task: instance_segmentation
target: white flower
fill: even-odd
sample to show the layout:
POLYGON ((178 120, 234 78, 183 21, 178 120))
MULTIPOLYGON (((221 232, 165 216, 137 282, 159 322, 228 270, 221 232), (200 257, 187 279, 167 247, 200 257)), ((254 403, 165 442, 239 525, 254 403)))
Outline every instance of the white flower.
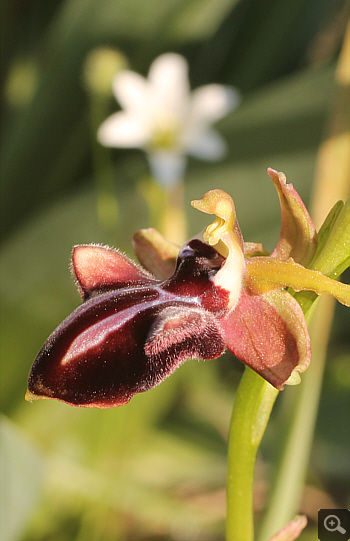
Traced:
POLYGON ((185 154, 211 161, 219 160, 226 153, 226 143, 219 133, 212 129, 210 125, 225 115, 238 104, 239 99, 238 92, 231 88, 216 84, 212 84, 200 87, 191 93, 188 78, 188 65, 184 57, 173 53, 160 55, 152 64, 147 79, 132 71, 126 70, 119 72, 113 82, 113 91, 123 110, 112 115, 98 129, 98 139, 104 146, 131 148, 141 148, 147 152, 153 176, 160 184, 168 186, 173 185, 183 178, 186 162, 185 154))

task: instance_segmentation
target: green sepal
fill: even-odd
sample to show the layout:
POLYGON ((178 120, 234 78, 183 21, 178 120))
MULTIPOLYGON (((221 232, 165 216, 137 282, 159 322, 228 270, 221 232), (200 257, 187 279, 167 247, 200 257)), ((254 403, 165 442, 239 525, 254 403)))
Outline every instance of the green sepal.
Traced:
POLYGON ((323 245, 317 252, 314 260, 310 268, 318 271, 331 278, 337 278, 350 264, 350 198, 343 206, 339 201, 332 209, 320 231, 324 240, 321 241, 323 245))

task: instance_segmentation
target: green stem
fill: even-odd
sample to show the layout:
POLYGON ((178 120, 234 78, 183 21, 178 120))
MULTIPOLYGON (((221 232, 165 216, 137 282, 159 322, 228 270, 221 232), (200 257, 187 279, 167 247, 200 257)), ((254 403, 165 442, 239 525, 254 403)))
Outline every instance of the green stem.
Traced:
POLYGON ((279 392, 261 377, 247 366, 236 394, 230 426, 230 431, 228 451, 227 502, 226 537, 226 541, 253 541, 254 537, 253 504, 253 488, 256 453, 268 422, 273 405, 279 392))

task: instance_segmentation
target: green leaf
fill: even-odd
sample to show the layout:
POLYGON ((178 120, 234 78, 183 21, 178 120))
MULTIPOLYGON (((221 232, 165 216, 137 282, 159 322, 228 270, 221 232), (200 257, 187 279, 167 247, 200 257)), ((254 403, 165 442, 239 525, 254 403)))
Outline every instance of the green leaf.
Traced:
POLYGON ((42 459, 38 453, 17 428, 14 424, 4 417, 0 418, 0 459, 2 471, 2 489, 0 498, 1 520, 1 541, 17 541, 23 532, 32 512, 38 503, 42 479, 42 459))
POLYGON ((322 248, 318 253, 311 267, 312 269, 317 270, 330 277, 336 278, 350 265, 350 198, 347 201, 338 212, 337 217, 331 215, 331 222, 334 221, 333 227, 329 224, 330 231, 324 243, 322 248))
POLYGON ((318 233, 318 247, 316 252, 315 257, 319 254, 328 238, 329 235, 344 205, 343 201, 338 201, 332 208, 329 212, 318 233))

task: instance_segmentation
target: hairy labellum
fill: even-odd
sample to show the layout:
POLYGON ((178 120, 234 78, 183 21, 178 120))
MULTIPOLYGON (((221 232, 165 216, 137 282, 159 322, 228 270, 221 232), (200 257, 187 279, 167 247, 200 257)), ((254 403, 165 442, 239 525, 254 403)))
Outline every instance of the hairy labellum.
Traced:
POLYGON ((225 346, 217 316, 226 313, 228 293, 214 285, 212 278, 221 267, 224 260, 215 250, 197 239, 184 246, 179 256, 176 270, 172 278, 163 282, 158 281, 138 268, 129 260, 117 252, 100 246, 76 246, 73 253, 73 268, 85 301, 52 333, 40 352, 32 368, 29 379, 29 392, 36 397, 55 398, 79 406, 109 407, 123 405, 136 393, 148 390, 159 383, 188 358, 212 359, 222 355, 225 346))

